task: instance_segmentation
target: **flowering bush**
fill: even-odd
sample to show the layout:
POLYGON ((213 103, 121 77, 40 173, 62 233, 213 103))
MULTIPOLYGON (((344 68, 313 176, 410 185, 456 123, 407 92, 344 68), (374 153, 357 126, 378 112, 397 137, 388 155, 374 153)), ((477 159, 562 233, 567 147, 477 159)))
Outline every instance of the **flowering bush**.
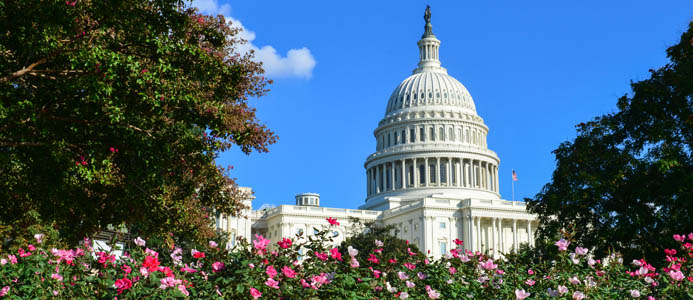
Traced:
MULTIPOLYGON (((587 249, 571 245, 569 241, 561 240, 555 244, 560 250, 557 257, 548 258, 538 264, 529 266, 517 260, 496 260, 481 253, 454 248, 443 258, 435 260, 413 253, 398 260, 385 258, 382 250, 368 253, 367 259, 359 259, 359 249, 349 246, 345 249, 330 246, 329 227, 313 236, 294 239, 284 238, 275 245, 259 234, 250 244, 241 239, 236 247, 229 251, 219 247, 216 241, 191 249, 154 247, 142 238, 136 238, 134 248, 118 258, 112 254, 94 250, 88 240, 75 249, 43 249, 45 237, 37 235, 36 242, 9 253, 0 256, 0 297, 18 298, 77 298, 160 299, 183 298, 227 299, 481 299, 684 299, 693 296, 693 277, 690 260, 693 256, 693 234, 673 236, 680 245, 680 249, 666 249, 668 267, 656 269, 643 259, 625 265, 616 254, 600 259, 592 257, 587 249)), ((377 250, 387 246, 382 241, 373 240, 377 250)))

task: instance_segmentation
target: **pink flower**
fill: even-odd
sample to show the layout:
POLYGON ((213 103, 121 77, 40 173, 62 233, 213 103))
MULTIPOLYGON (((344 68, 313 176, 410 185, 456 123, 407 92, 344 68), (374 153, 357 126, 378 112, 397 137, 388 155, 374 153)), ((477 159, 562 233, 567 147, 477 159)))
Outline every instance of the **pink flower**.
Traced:
POLYGON ((567 246, 571 243, 570 242, 563 239, 558 240, 555 244, 558 248, 559 251, 565 251, 567 250, 567 246))
POLYGON ((150 272, 156 272, 158 269, 159 263, 158 258, 150 256, 146 256, 142 264, 142 267, 144 267, 150 272))
POLYGON ((256 289, 254 288, 250 288, 250 293, 253 298, 256 299, 260 298, 262 295, 262 293, 256 289))
POLYGON ((380 278, 380 276, 382 272, 378 270, 373 270, 373 274, 376 279, 379 278, 380 278))
POLYGON ((463 241, 459 239, 455 239, 453 242, 457 245, 463 245, 463 241))
POLYGON ((7 295, 10 290, 10 286, 5 286, 1 289, 0 290, 0 297, 2 297, 6 295, 7 295))
POLYGON ((177 287, 180 292, 186 296, 189 296, 189 293, 186 288, 185 285, 181 284, 180 283, 177 287))
POLYGON ((267 286, 275 289, 279 289, 279 288, 278 284, 280 283, 272 278, 268 278, 265 283, 267 286))
POLYGON ((416 286, 415 285, 414 283, 410 281, 406 281, 406 283, 405 283, 408 288, 412 288, 416 286))
POLYGON ((296 274, 296 273, 294 270, 287 266, 284 266, 282 269, 282 273, 283 273, 285 277, 290 278, 295 278, 296 274))
POLYGON ((8 255, 8 258, 11 264, 17 264, 18 261, 15 255, 8 255))
POLYGON ((277 271, 276 270, 273 266, 269 265, 271 266, 267 266, 265 274, 266 273, 269 277, 269 278, 273 278, 277 275, 277 271))
POLYGON ((336 219, 329 217, 325 220, 327 220, 329 224, 335 226, 339 226, 340 224, 336 219))
POLYGON ((674 234, 673 237, 673 239, 679 242, 683 242, 685 240, 685 236, 684 235, 674 234))
POLYGON ((448 269, 450 274, 453 275, 457 272, 456 268, 452 267, 451 267, 448 269))
POLYGON ((123 291, 132 287, 132 281, 129 279, 125 277, 124 278, 116 280, 114 284, 114 285, 117 289, 117 294, 119 294, 120 295, 123 291))
POLYGON ((212 264, 212 268, 213 272, 217 272, 221 271, 224 267, 225 266, 223 262, 222 262, 217 261, 212 264))
POLYGON ((370 254, 368 259, 367 260, 375 264, 379 264, 379 260, 374 254, 370 254))
POLYGON ((209 247, 212 248, 217 248, 218 244, 215 241, 211 240, 209 242, 209 247))
POLYGON ((4 265, 8 263, 7 259, 3 258, 1 259, 0 260, 0 265, 4 265))
POLYGON ((260 255, 266 253, 266 248, 268 244, 269 246, 270 240, 264 238, 262 235, 257 234, 255 235, 256 239, 256 240, 253 241, 254 247, 260 255))
POLYGON ((437 299, 441 296, 440 295, 437 291, 433 289, 428 285, 426 285, 425 289, 427 292, 429 298, 432 299, 437 299))
POLYGON ((679 270, 670 270, 668 273, 668 274, 672 279, 676 281, 680 281, 684 279, 685 277, 683 273, 679 270))
POLYGON ((35 234, 34 237, 36 239, 37 243, 41 244, 43 240, 44 236, 44 234, 35 234))
POLYGON ((421 272, 418 272, 417 275, 419 279, 423 280, 427 278, 428 276, 425 274, 421 272))
POLYGON ((557 287, 557 291, 558 291, 560 295, 562 295, 566 293, 568 293, 568 291, 569 291, 567 287, 562 285, 560 285, 557 287))
POLYGON ((314 252, 314 255, 321 260, 325 261, 326 260, 328 259, 328 255, 325 253, 318 252, 314 252))
POLYGON ((578 291, 577 291, 573 293, 572 298, 575 300, 581 300, 585 298, 585 296, 582 292, 578 291))
POLYGON ((517 289, 515 290, 516 300, 522 300, 530 296, 532 294, 528 292, 527 292, 523 289, 517 289))
POLYGON ((276 243, 283 249, 286 249, 292 246, 292 240, 288 238, 285 237, 280 241, 276 243))
POLYGON ((588 250, 589 249, 583 248, 578 246, 577 248, 576 246, 575 253, 578 255, 583 255, 587 254, 588 250))
POLYGON ((342 261, 342 257, 340 252, 339 252, 338 248, 332 248, 330 251, 330 256, 334 259, 340 261, 342 261))
POLYGON ((193 268, 190 268, 187 263, 186 265, 179 270, 182 272, 189 273, 193 273, 197 272, 197 270, 193 268))
POLYGON ((489 259, 485 262, 480 262, 480 267, 486 270, 492 270, 497 268, 499 266, 496 264, 494 264, 492 259, 489 259))
POLYGON ((416 265, 408 262, 404 264, 405 267, 411 270, 414 270, 416 267, 416 265))
POLYGON ((404 272, 399 271, 398 273, 397 271, 398 278, 401 280, 405 280, 409 278, 409 276, 404 272))
POLYGON ((148 277, 149 273, 148 269, 145 267, 140 267, 139 272, 140 270, 140 274, 146 277, 148 277))
POLYGON ((253 263, 249 263, 248 266, 248 267, 252 269, 256 267, 255 266, 253 263))
POLYGON ((353 268, 358 268, 360 265, 356 258, 355 257, 351 257, 350 263, 350 267, 353 268))
POLYGON ((581 283, 579 279, 575 276, 574 276, 570 278, 569 277, 569 282, 574 285, 577 285, 581 283))
POLYGON ((193 257, 198 259, 205 258, 206 256, 204 252, 197 251, 196 249, 192 249, 192 255, 193 257))
POLYGON ((384 243, 381 241, 376 239, 374 242, 376 246, 376 247, 381 248, 379 247, 383 247, 384 243))
POLYGON ((527 279, 525 282, 525 284, 530 285, 528 286, 532 286, 536 283, 535 281, 531 279, 527 279))
POLYGON ((532 269, 528 269, 527 273, 530 275, 534 275, 534 271, 532 269))
POLYGON ((134 243, 138 246, 143 247, 146 245, 146 241, 140 237, 138 237, 134 239, 134 243))

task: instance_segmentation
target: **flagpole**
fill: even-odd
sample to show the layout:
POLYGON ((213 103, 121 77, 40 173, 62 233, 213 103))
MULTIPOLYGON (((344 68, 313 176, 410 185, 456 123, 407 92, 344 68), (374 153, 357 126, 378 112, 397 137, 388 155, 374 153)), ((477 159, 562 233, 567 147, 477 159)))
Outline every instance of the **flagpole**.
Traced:
MULTIPOLYGON (((513 192, 513 201, 515 201, 515 178, 512 177, 512 174, 510 177, 510 181, 512 182, 513 192)), ((514 172, 515 172, 514 168, 513 171, 514 172)))

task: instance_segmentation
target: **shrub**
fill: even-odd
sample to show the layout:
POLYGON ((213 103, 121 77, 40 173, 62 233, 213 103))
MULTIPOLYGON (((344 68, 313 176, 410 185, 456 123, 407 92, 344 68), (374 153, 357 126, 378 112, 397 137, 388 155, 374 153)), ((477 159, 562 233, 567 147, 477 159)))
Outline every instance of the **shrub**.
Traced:
POLYGON ((482 253, 475 253, 457 248, 441 259, 426 258, 417 253, 394 260, 386 260, 380 250, 388 245, 379 245, 364 259, 359 258, 359 250, 348 245, 337 247, 329 246, 331 229, 327 226, 313 237, 294 239, 285 238, 275 245, 260 235, 250 244, 241 238, 234 249, 226 250, 214 241, 188 249, 157 247, 140 238, 134 240, 135 246, 120 257, 92 249, 88 239, 79 247, 72 249, 44 249, 45 238, 37 235, 35 243, 0 256, 0 295, 11 299, 36 298, 167 299, 180 298, 231 299, 523 299, 618 299, 632 298, 655 299, 681 299, 693 296, 693 276, 689 259, 693 258, 693 234, 673 236, 681 248, 666 250, 668 266, 657 270, 644 260, 637 260, 625 265, 616 253, 600 259, 591 256, 587 249, 576 247, 566 240, 557 241, 558 254, 529 266, 516 256, 495 260, 482 253))

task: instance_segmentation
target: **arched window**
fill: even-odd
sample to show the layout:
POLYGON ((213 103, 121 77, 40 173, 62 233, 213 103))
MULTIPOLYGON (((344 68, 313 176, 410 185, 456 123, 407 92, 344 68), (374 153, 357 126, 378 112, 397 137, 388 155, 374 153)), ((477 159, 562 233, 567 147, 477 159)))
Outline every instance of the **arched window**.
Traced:
POLYGON ((446 165, 445 163, 441 163, 440 168, 440 182, 443 183, 447 183, 447 178, 446 165))
POLYGON ((425 184, 426 176, 425 171, 425 167, 424 165, 420 165, 419 168, 419 178, 420 184, 425 184))
POLYGON ((429 172, 431 179, 430 177, 430 182, 432 183, 436 183, 436 168, 435 164, 430 164, 429 168, 430 168, 429 172))

